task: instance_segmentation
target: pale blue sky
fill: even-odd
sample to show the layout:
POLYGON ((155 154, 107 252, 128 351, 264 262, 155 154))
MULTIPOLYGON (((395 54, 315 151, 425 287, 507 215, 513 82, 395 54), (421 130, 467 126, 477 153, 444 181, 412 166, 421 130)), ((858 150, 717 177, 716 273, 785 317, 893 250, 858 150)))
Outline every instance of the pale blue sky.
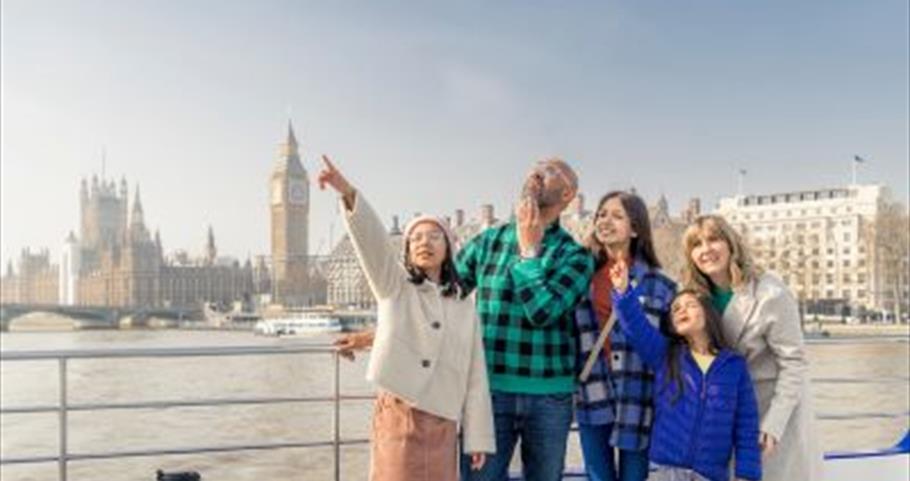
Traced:
MULTIPOLYGON (((26 246, 58 248, 68 230, 78 228, 78 182, 101 169, 101 150, 107 148, 107 173, 140 183, 147 224, 160 228, 165 248, 201 253, 207 225, 213 225, 221 253, 241 257, 268 252, 267 180, 284 134, 289 105, 307 169, 315 177, 319 152, 330 153, 384 215, 424 212, 447 214, 460 206, 473 216, 481 202, 491 202, 504 215, 529 164, 543 155, 560 154, 575 164, 590 202, 609 189, 635 185, 651 204, 663 192, 675 212, 692 195, 711 208, 719 196, 735 193, 737 169, 747 168, 747 193, 845 185, 854 153, 871 160, 860 170, 860 182, 886 182, 901 199, 908 196, 908 15, 907 1, 784 1, 436 2, 370 2, 78 1, 4 0, 2 4, 2 232, 0 250, 4 263, 26 246)), ((332 196, 313 190, 311 248, 325 250, 335 212, 332 196)))

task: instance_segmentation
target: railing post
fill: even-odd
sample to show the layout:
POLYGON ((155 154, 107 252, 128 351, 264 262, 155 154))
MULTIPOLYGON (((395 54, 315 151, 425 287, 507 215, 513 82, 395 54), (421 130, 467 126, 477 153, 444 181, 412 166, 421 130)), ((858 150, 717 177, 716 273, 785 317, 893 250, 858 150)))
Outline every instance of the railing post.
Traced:
POLYGON ((340 481, 341 478, 340 473, 340 356, 337 352, 333 354, 334 371, 333 390, 333 439, 334 461, 334 477, 335 481, 340 481))
POLYGON ((68 389, 67 382, 67 359, 62 356, 59 360, 58 370, 59 380, 59 454, 58 462, 59 474, 59 481, 67 481, 67 460, 68 456, 67 447, 67 413, 68 409, 67 398, 67 393, 68 389))

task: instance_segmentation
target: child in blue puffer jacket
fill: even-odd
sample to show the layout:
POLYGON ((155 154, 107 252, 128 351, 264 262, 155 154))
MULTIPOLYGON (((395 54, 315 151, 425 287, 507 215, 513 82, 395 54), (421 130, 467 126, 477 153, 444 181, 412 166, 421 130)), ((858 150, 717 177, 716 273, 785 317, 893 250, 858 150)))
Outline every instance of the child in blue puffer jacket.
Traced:
POLYGON ((735 457, 735 478, 754 481, 761 479, 761 464, 759 443, 759 423, 756 397, 745 359, 730 349, 724 341, 720 324, 721 320, 708 298, 692 290, 681 290, 671 303, 671 336, 665 336, 646 319, 635 287, 630 289, 628 267, 621 261, 609 272, 614 287, 613 302, 619 324, 635 350, 646 364, 655 371, 655 418, 652 430, 649 454, 652 469, 648 481, 698 480, 703 481, 728 481, 731 456, 735 457))

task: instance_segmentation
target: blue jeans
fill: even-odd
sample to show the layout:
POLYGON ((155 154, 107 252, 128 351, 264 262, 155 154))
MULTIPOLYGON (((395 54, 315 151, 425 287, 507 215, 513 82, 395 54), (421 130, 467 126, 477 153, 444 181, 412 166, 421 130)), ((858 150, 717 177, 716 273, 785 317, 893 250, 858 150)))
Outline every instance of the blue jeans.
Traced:
POLYGON ((613 448, 608 442, 613 425, 583 425, 579 424, 579 436, 586 470, 590 481, 644 481, 648 475, 648 457, 646 451, 633 451, 613 448), (618 451, 618 478, 615 452, 618 451))
POLYGON ((470 457, 462 456, 461 481, 507 481, 508 469, 517 441, 521 439, 522 474, 525 481, 558 481, 562 479, 567 439, 573 415, 573 399, 571 393, 543 395, 505 393, 494 391, 492 395, 492 404, 496 437, 496 453, 488 457, 482 469, 478 471, 470 470, 470 457))

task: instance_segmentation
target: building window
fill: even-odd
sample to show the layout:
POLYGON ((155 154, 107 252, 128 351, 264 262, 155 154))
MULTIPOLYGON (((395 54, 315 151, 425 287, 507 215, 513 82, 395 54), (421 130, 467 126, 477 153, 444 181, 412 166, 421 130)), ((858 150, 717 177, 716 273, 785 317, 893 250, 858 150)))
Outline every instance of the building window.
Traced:
POLYGON ((850 233, 844 233, 843 236, 843 241, 845 242, 849 242, 851 239, 850 233))
POLYGON ((830 290, 826 290, 826 298, 830 299, 833 298, 834 298, 834 291, 829 289, 830 290))
POLYGON ((865 259, 861 259, 859 260, 858 261, 858 266, 861 267, 865 267, 866 263, 865 259))
POLYGON ((827 267, 829 268, 833 268, 834 266, 834 261, 830 260, 828 261, 827 262, 827 267))
POLYGON ((850 292, 848 289, 844 289, 843 291, 842 289, 842 298, 846 300, 849 300, 850 298, 850 292))
POLYGON ((833 275, 834 274, 826 274, 826 281, 828 284, 832 284, 834 280, 833 275))
POLYGON ((860 283, 864 283, 866 282, 866 278, 865 274, 858 274, 857 277, 857 282, 860 283))
POLYGON ((857 297, 860 298, 865 298, 866 296, 866 291, 862 289, 858 290, 857 291, 857 297))
POLYGON ((851 276, 850 274, 843 274, 843 282, 845 283, 849 283, 852 281, 851 276))
POLYGON ((828 248, 827 250, 827 254, 832 255, 836 252, 835 251, 833 248, 828 248))
POLYGON ((843 263, 843 267, 850 267, 850 261, 848 260, 844 260, 843 263))
POLYGON ((812 267, 816 269, 819 268, 819 262, 814 260, 812 262, 812 267))

